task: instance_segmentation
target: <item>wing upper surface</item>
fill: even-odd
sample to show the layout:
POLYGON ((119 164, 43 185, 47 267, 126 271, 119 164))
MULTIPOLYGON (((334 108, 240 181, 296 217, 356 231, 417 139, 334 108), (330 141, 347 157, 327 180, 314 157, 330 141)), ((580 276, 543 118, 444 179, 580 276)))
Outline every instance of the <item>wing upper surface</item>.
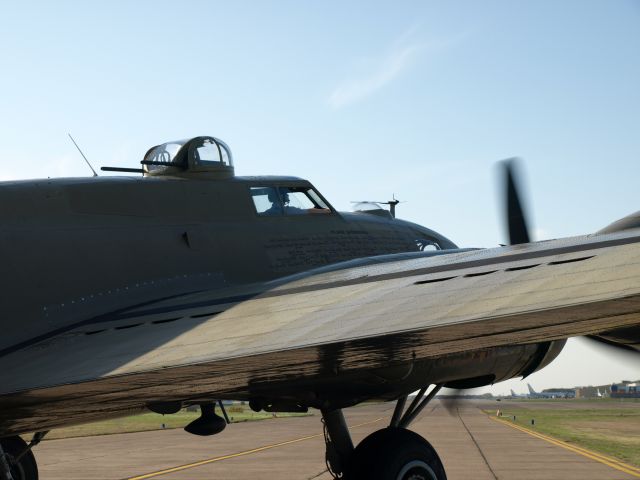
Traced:
POLYGON ((368 359, 362 353, 362 344, 384 348, 385 343, 401 341, 410 346, 406 353, 428 358, 484 347, 544 341, 640 324, 640 237, 637 231, 430 257, 362 264, 308 276, 299 276, 269 284, 191 295, 132 310, 96 324, 84 325, 0 358, 1 370, 14 373, 3 384, 4 393, 192 365, 207 364, 249 357, 258 358, 270 353, 309 350, 311 363, 320 346, 359 344, 352 352, 345 346, 344 365, 360 366, 368 359))

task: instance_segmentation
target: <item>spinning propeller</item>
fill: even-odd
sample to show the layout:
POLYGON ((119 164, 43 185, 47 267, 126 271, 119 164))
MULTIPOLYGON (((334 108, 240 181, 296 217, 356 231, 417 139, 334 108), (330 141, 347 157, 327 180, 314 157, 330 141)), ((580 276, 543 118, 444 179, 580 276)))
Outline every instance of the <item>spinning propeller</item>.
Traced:
MULTIPOLYGON (((501 163, 504 172, 505 190, 506 196, 505 201, 506 219, 509 242, 510 245, 531 242, 527 224, 525 210, 519 193, 517 167, 518 163, 518 159, 508 159, 501 163)), ((614 351, 619 354, 632 355, 637 359, 640 352, 630 345, 620 342, 594 335, 584 337, 593 342, 597 342, 599 346, 606 348, 610 352, 614 351)), ((634 330, 634 334, 638 329, 638 327, 629 327, 628 330, 634 330)))
MULTIPOLYGON (((504 183, 504 192, 503 205, 504 215, 503 220, 506 224, 506 228, 510 245, 522 244, 531 242, 526 212, 523 203, 519 181, 518 166, 519 160, 515 158, 500 161, 501 179, 504 183)), ((595 335, 590 335, 585 338, 611 353, 630 359, 632 355, 634 361, 638 360, 640 352, 632 346, 595 335)), ((450 395, 440 402, 451 414, 455 414, 459 400, 458 396, 462 389, 450 388, 450 395)), ((640 327, 630 327, 629 330, 634 330, 634 334, 640 331, 640 327)))

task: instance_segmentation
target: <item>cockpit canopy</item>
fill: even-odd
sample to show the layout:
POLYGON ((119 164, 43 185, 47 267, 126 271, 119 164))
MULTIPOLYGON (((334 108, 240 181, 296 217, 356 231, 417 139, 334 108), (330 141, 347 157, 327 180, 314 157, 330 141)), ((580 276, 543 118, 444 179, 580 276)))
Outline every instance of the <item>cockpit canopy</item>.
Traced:
POLYGON ((234 173, 232 154, 230 148, 221 140, 214 137, 202 136, 188 139, 172 141, 155 146, 148 150, 141 162, 146 175, 160 175, 165 174, 170 175, 183 174, 189 172, 205 172, 219 178, 233 177, 234 173))

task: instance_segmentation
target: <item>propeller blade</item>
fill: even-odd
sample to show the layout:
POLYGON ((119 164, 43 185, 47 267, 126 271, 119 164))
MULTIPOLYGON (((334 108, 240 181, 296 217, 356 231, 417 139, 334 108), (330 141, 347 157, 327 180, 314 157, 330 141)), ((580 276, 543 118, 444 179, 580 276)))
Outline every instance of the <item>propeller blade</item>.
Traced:
POLYGON ((441 404, 447 411, 451 416, 458 416, 458 406, 462 399, 461 397, 462 391, 461 389, 447 387, 448 391, 446 395, 439 398, 441 404))
MULTIPOLYGON (((504 177, 505 189, 505 211, 510 245, 529 243, 531 239, 527 223, 526 214, 521 195, 521 190, 518 185, 518 168, 519 159, 512 158, 500 162, 504 177)), ((625 361, 636 361, 640 356, 640 326, 632 326, 605 332, 601 335, 591 335, 583 337, 593 345, 605 350, 608 355, 615 355, 619 357, 625 357, 625 361)), ((602 231, 617 231, 637 226, 639 215, 633 214, 606 228, 602 231)))
POLYGON ((506 189, 506 211, 507 227, 509 238, 509 244, 513 245, 517 244, 528 243, 531 241, 524 211, 516 179, 517 159, 509 159, 502 162, 505 177, 506 189))

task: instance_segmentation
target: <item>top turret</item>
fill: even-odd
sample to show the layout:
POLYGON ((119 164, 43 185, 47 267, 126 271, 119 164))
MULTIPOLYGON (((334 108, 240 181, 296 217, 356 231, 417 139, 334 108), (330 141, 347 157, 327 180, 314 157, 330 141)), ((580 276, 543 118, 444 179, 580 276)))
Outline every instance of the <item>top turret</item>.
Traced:
POLYGON ((234 169, 231 149, 222 141, 214 137, 202 136, 194 138, 169 142, 149 148, 142 162, 145 175, 160 175, 181 176, 195 174, 203 174, 216 178, 229 178, 234 176, 234 169))

